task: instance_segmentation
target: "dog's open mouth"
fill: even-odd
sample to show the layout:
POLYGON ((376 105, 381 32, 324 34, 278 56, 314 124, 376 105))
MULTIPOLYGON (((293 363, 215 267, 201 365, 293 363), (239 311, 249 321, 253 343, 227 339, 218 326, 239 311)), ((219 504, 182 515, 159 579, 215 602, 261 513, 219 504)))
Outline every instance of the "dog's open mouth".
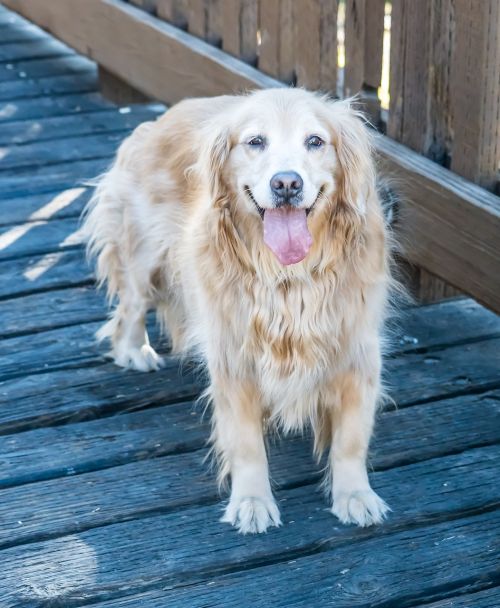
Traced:
MULTIPOLYGON (((244 190, 245 192, 256 208, 261 218, 264 219, 264 214, 266 210, 259 205, 256 200, 249 186, 244 186, 244 190)), ((319 190, 316 198, 311 206, 305 209, 306 216, 308 216, 315 207, 317 202, 322 195, 324 190, 323 185, 319 190)))
POLYGON ((304 259, 312 246, 313 240, 307 225, 307 217, 322 194, 321 188, 317 197, 312 206, 307 209, 295 207, 291 205, 284 205, 280 207, 269 209, 262 208, 257 202, 250 188, 246 185, 245 191, 262 218, 264 227, 264 242, 283 265, 296 264, 304 259))

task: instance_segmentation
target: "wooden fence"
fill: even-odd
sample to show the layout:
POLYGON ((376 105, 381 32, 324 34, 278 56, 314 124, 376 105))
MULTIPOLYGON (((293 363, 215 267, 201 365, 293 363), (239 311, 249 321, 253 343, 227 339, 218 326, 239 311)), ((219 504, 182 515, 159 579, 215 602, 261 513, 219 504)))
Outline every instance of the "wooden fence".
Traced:
MULTIPOLYGON (((249 88, 294 84, 343 96, 359 93, 373 122, 391 138, 378 138, 377 145, 383 164, 398 177, 406 192, 405 217, 399 231, 409 243, 408 259, 500 311, 500 294, 497 286, 500 269, 498 243, 500 232, 500 203, 494 193, 499 191, 500 144, 500 0, 271 0, 67 0, 0 0, 94 59, 104 70, 149 96, 171 103, 188 96, 217 94, 249 88), (411 154, 409 148, 433 161, 411 154)), ((429 274, 420 281, 429 285, 429 274)))
POLYGON ((465 177, 493 191, 498 187, 500 163, 500 3, 496 0, 349 0, 339 3, 335 0, 129 0, 134 4, 243 60, 269 75, 289 84, 324 90, 346 97, 360 92, 367 102, 370 115, 378 124, 380 105, 379 92, 382 76, 385 23, 389 22, 390 68, 390 105, 386 128, 391 137, 465 177), (344 48, 345 66, 338 71, 339 39, 344 48))

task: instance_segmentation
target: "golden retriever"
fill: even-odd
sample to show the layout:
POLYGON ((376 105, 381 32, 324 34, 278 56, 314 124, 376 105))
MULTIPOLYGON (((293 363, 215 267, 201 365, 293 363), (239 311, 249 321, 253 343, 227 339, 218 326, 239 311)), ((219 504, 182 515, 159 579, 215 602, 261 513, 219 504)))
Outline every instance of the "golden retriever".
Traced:
POLYGON ((84 221, 91 254, 97 257, 97 275, 116 304, 109 321, 98 334, 111 340, 113 357, 118 365, 144 371, 159 369, 163 362, 150 344, 145 327, 145 312, 153 307, 170 333, 174 352, 197 354, 208 368, 213 418, 213 444, 219 466, 220 480, 231 477, 231 494, 222 520, 233 524, 242 532, 262 532, 281 521, 270 483, 263 427, 273 425, 289 433, 311 425, 317 455, 329 447, 327 482, 333 502, 332 511, 341 521, 365 526, 381 522, 389 508, 370 486, 365 462, 380 393, 381 335, 391 281, 388 236, 377 191, 370 132, 349 101, 338 102, 304 90, 283 88, 258 91, 246 95, 184 100, 155 122, 142 123, 121 146, 114 165, 100 180, 84 221))

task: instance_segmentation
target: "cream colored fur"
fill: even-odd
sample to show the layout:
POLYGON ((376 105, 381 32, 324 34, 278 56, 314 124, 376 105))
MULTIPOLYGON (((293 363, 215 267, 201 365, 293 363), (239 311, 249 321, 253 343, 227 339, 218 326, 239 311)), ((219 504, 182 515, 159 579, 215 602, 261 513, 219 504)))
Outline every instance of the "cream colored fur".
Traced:
POLYGON ((369 131, 348 102, 336 102, 300 89, 274 89, 238 96, 187 100, 173 107, 159 120, 141 125, 122 145, 112 168, 101 178, 87 212, 85 227, 89 241, 89 252, 97 258, 97 274, 116 306, 99 336, 110 339, 116 364, 145 371, 159 368, 163 362, 149 343, 143 320, 148 309, 156 309, 172 337, 174 351, 196 353, 208 367, 213 418, 213 440, 222 478, 231 476, 231 496, 223 519, 245 532, 260 532, 280 523, 280 515, 271 490, 263 431, 264 421, 290 432, 312 425, 317 453, 329 448, 328 484, 332 492, 333 512, 340 520, 365 526, 382 521, 388 507, 370 488, 365 462, 380 392, 381 334, 391 280, 386 230, 376 189, 369 131), (262 220, 248 190, 262 209, 273 207, 269 179, 276 171, 296 170, 304 178, 304 208, 313 207, 307 221, 314 243, 304 261, 283 267, 264 243, 262 220), (319 135, 326 145, 311 151, 304 143, 310 135, 319 135), (254 136, 265 136, 266 146, 257 150, 247 143, 254 136))

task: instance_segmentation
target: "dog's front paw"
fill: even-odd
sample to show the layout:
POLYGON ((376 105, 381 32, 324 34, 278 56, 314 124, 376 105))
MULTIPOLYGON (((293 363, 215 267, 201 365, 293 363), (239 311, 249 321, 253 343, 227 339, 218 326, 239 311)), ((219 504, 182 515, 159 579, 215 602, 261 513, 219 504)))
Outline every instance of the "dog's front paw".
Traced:
POLYGON ((390 509, 386 503, 370 488, 348 492, 340 492, 334 495, 334 500, 332 509, 332 513, 337 516, 342 523, 353 523, 363 527, 381 523, 383 521, 390 509))
POLYGON ((115 348, 114 353, 113 352, 115 363, 119 366, 143 372, 156 371, 164 366, 164 361, 149 344, 144 344, 139 348, 127 348, 129 349, 115 348))
POLYGON ((226 508, 225 513, 220 521, 229 523, 237 528, 239 532, 244 534, 265 532, 269 526, 274 526, 279 527, 281 524, 280 513, 275 501, 272 497, 254 497, 232 498, 226 508))

